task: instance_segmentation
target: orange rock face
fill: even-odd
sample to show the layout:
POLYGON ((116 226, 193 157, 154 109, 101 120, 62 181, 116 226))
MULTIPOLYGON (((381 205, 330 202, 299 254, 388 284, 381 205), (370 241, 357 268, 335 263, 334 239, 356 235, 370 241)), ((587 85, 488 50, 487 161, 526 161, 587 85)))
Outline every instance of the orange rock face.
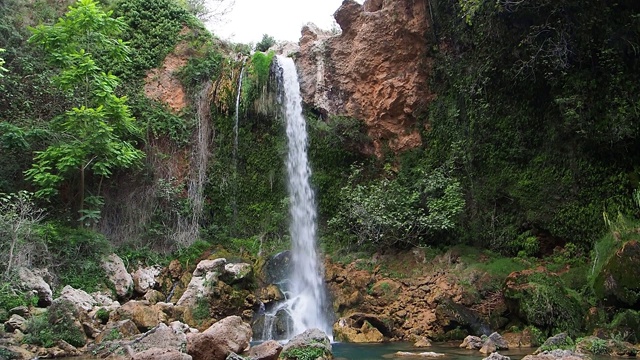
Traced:
POLYGON ((165 58, 161 67, 148 71, 145 81, 144 91, 146 96, 151 99, 166 103, 176 114, 187 105, 188 100, 183 86, 176 74, 178 70, 187 64, 188 57, 186 53, 190 50, 186 42, 178 44, 174 50, 165 58))
POLYGON ((352 0, 345 0, 334 16, 343 31, 339 36, 318 30, 313 24, 303 27, 300 43, 300 55, 297 60, 300 75, 301 89, 305 103, 329 115, 345 115, 363 120, 373 141, 375 154, 380 156, 385 145, 395 152, 407 150, 421 145, 421 137, 414 114, 431 101, 433 97, 427 86, 427 78, 431 65, 427 54, 428 46, 426 34, 430 27, 426 1, 404 0, 366 0, 363 6, 352 0))

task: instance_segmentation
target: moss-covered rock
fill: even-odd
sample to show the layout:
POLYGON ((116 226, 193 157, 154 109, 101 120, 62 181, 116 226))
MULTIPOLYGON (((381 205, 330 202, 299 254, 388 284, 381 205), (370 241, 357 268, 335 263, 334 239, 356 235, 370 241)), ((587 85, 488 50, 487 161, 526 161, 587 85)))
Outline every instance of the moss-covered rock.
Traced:
POLYGON ((511 273, 507 278, 503 289, 505 299, 510 311, 522 320, 526 324, 535 326, 548 333, 552 331, 563 331, 575 336, 583 327, 584 310, 583 301, 575 291, 565 288, 558 276, 542 268, 511 273))
POLYGON ((609 305, 633 308, 640 308, 640 283, 638 280, 640 277, 640 245, 637 240, 632 240, 625 243, 616 251, 611 252, 608 256, 600 270, 595 276, 593 282, 593 290, 598 300, 609 305))

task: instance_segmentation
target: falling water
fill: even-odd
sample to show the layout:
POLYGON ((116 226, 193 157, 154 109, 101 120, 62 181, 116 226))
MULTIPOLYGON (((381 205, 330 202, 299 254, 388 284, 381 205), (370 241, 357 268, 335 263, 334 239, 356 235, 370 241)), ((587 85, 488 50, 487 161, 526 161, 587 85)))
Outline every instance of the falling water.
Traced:
POLYGON ((291 256, 292 260, 289 289, 288 304, 293 325, 293 336, 311 328, 318 328, 331 336, 331 328, 326 312, 326 292, 322 272, 322 268, 316 249, 316 206, 313 192, 310 186, 310 180, 311 170, 308 163, 307 150, 308 145, 305 119, 302 114, 302 102, 296 68, 292 59, 284 56, 277 56, 277 63, 281 69, 284 94, 284 105, 288 146, 287 167, 291 222, 290 231, 292 242, 291 256))
POLYGON ((238 83, 238 87, 235 106, 235 120, 233 129, 234 135, 233 157, 234 165, 237 169, 238 136, 239 126, 239 121, 240 103, 242 86, 244 70, 245 69, 244 64, 244 60, 242 66, 240 73, 238 83))

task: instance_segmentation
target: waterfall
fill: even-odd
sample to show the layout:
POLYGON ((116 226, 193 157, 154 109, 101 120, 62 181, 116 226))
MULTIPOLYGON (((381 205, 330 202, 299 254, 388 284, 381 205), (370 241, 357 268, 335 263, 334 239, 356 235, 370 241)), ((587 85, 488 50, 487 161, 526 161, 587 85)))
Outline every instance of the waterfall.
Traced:
POLYGON ((277 62, 282 72, 282 85, 284 92, 284 108, 288 146, 288 153, 286 163, 288 179, 288 189, 290 201, 290 233, 292 242, 291 255, 292 264, 290 278, 289 300, 290 314, 292 319, 294 335, 301 333, 305 330, 312 328, 318 328, 331 336, 332 331, 326 313, 326 305, 327 299, 322 268, 316 249, 316 205, 313 191, 310 185, 311 170, 308 162, 307 151, 308 144, 305 119, 302 113, 302 101, 296 68, 292 59, 284 56, 277 56, 277 62))
POLYGON ((235 120, 233 129, 234 135, 233 158, 235 170, 237 170, 238 144, 239 119, 240 107, 240 103, 242 88, 243 76, 245 68, 244 65, 244 61, 243 61, 239 77, 238 84, 238 88, 236 97, 235 110, 235 120))

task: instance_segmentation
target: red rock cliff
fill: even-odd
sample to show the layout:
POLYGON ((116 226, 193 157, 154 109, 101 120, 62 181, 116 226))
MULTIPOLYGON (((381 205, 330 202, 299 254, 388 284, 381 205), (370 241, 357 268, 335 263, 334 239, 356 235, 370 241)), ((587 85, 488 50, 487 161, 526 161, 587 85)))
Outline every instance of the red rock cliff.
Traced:
POLYGON ((428 44, 426 35, 429 30, 428 7, 425 0, 368 0, 362 5, 352 0, 345 0, 334 16, 343 33, 334 36, 310 24, 303 28, 300 43, 300 54, 297 60, 304 102, 329 115, 345 115, 364 120, 374 144, 374 154, 381 156, 385 144, 396 153, 419 146, 421 139, 415 116, 416 111, 425 106, 433 97, 427 86, 427 75, 430 69, 430 60, 427 56, 428 44))

